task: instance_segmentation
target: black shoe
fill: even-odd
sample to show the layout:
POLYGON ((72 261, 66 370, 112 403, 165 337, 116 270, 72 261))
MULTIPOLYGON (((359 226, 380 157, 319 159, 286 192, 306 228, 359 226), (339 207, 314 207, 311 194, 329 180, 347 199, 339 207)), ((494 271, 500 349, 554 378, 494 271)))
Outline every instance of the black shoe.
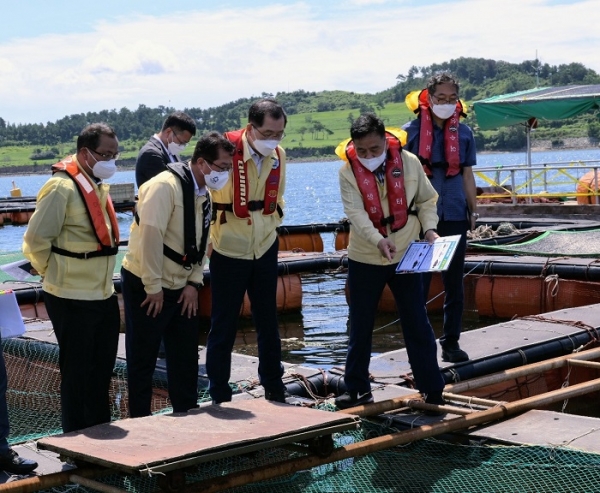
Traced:
MULTIPOLYGON (((426 395, 425 399, 425 403, 429 404, 440 405, 445 405, 446 401, 443 399, 442 392, 438 391, 439 392, 432 392, 426 395)), ((423 414, 430 416, 440 416, 446 414, 446 413, 442 411, 428 410, 422 410, 423 414)))
POLYGON ((38 466, 37 462, 20 457, 14 450, 10 449, 6 452, 0 454, 0 469, 12 474, 23 475, 28 474, 37 468, 38 466))
POLYGON ((276 402, 282 403, 286 403, 286 398, 290 396, 288 392, 284 391, 271 391, 265 390, 265 396, 264 396, 266 400, 276 402))
POLYGON ((349 408, 374 402, 374 400, 371 392, 362 393, 350 391, 339 396, 334 400, 335 404, 338 408, 343 409, 349 408))
POLYGON ((457 342, 453 343, 447 343, 442 346, 442 360, 447 362, 456 363, 470 360, 468 354, 463 350, 462 350, 457 342))

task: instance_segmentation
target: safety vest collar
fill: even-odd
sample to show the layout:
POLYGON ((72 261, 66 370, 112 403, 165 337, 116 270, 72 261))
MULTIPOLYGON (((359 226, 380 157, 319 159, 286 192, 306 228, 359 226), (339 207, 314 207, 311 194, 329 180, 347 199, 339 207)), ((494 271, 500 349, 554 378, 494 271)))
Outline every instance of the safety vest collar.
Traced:
POLYGON ((404 173, 400 142, 397 137, 386 131, 386 138, 388 150, 385 163, 385 180, 388 204, 390 214, 387 218, 384 214, 379 193, 376 175, 363 166, 358 159, 352 140, 347 144, 346 149, 347 158, 356 179, 359 190, 363 198, 366 211, 372 223, 384 237, 388 236, 387 228, 389 224, 391 232, 399 231, 407 223, 409 206, 407 202, 404 184, 404 173))
MULTIPOLYGON (((235 150, 233 158, 232 180, 233 192, 233 201, 231 205, 231 210, 237 218, 246 218, 251 223, 250 211, 262 209, 262 215, 270 215, 277 211, 282 215, 282 211, 277 205, 281 176, 281 158, 279 148, 275 149, 278 156, 271 161, 269 173, 265 185, 265 193, 262 201, 250 201, 250 186, 248 174, 248 166, 249 154, 244 144, 246 128, 228 132, 223 135, 235 145, 235 150)), ((222 211, 220 223, 226 222, 225 213, 229 204, 215 204, 216 209, 222 211)))
MULTIPOLYGON (((416 112, 419 114, 420 124, 418 156, 424 166, 424 170, 428 176, 432 176, 431 165, 431 153, 432 153, 434 125, 429 100, 427 88, 420 92, 418 98, 419 106, 416 112)), ((459 119, 464 116, 462 104, 458 99, 453 115, 444 122, 443 133, 444 131, 444 148, 445 160, 448 165, 446 172, 446 177, 454 176, 460 173, 459 119)))
MULTIPOLYGON (((73 180, 79 193, 83 200, 89 218, 93 227, 94 233, 98 241, 97 252, 88 252, 85 257, 80 257, 78 252, 71 256, 77 255, 77 258, 90 258, 95 256, 110 255, 114 255, 117 253, 119 241, 119 229, 115 210, 110 195, 107 195, 106 210, 111 226, 111 231, 108 229, 99 197, 90 179, 80 168, 75 155, 67 157, 61 161, 53 165, 51 169, 53 173, 60 171, 64 172, 73 180)), ((63 251, 59 253, 67 256, 70 252, 63 251)))

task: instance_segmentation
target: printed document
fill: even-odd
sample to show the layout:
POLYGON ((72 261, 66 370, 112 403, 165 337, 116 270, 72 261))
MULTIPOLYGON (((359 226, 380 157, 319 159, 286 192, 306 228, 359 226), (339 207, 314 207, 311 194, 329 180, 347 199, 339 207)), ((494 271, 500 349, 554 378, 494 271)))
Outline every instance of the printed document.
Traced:
POLYGON ((397 274, 398 273, 438 272, 447 270, 460 240, 460 234, 454 236, 440 237, 431 244, 426 241, 415 241, 410 244, 396 269, 397 274))

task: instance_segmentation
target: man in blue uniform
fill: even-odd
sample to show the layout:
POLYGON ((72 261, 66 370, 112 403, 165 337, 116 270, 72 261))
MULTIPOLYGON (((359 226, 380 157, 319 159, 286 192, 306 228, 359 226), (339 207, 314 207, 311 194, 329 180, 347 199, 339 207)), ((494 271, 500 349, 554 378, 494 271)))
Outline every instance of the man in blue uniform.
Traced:
MULTIPOLYGON (((456 78, 446 72, 430 77, 427 87, 419 96, 418 118, 403 126, 407 133, 407 142, 404 148, 418 156, 438 195, 437 210, 439 218, 437 231, 440 236, 461 235, 461 240, 448 270, 442 274, 445 291, 443 335, 440 339, 443 361, 460 362, 469 359, 468 354, 459 347, 459 340, 462 328, 462 318, 464 303, 463 272, 466 249, 466 232, 473 229, 478 218, 475 181, 472 168, 476 163, 476 150, 474 137, 471 128, 459 122, 460 115, 464 115, 459 97, 459 84, 456 78)), ((428 294, 431 274, 424 274, 424 292, 428 294)))

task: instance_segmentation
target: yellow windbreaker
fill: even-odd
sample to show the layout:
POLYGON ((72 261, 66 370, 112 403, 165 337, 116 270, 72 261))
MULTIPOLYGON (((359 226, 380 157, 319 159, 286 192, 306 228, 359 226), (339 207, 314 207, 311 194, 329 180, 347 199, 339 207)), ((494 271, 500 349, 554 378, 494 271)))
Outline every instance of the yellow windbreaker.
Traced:
MULTIPOLYGON (((230 211, 217 211, 216 221, 211 225, 211 239, 214 250, 225 256, 242 259, 261 258, 273 244, 277 236, 276 228, 283 222, 276 210, 273 214, 264 215, 262 210, 250 211, 250 218, 238 218, 230 211), (220 218, 222 213, 226 214, 226 222, 221 225, 220 218)), ((264 199, 266 181, 274 162, 277 158, 277 152, 273 151, 271 155, 265 157, 262 163, 260 177, 256 165, 251 157, 245 132, 242 137, 244 145, 244 160, 248 165, 248 181, 250 188, 248 197, 251 201, 264 199)), ((229 204, 233 202, 233 190, 232 177, 220 191, 211 191, 211 196, 213 200, 213 208, 215 203, 224 203, 229 204)), ((286 171, 285 151, 280 146, 279 151, 281 159, 279 165, 281 169, 277 203, 283 211, 285 203, 283 197, 285 187, 286 171)))
MULTIPOLYGON (((28 224, 23 243, 23 253, 43 278, 43 290, 58 297, 70 299, 89 300, 101 300, 109 298, 114 292, 112 279, 116 261, 116 256, 103 256, 86 259, 78 259, 51 252, 52 245, 73 252, 88 252, 97 250, 98 241, 81 195, 72 179, 64 172, 56 172, 42 187, 37 196, 36 209, 28 224)), ((111 224, 105 208, 110 185, 102 183, 98 185, 89 176, 77 161, 76 154, 72 156, 83 174, 89 181, 98 195, 102 207, 107 228, 111 233, 111 224)))
MULTIPOLYGON (((199 252, 204 256, 201 265, 195 263, 190 270, 164 256, 163 251, 163 243, 179 253, 184 254, 184 210, 183 191, 180 179, 169 171, 163 171, 141 186, 139 190, 137 208, 140 221, 139 226, 134 220, 131 226, 127 252, 121 265, 128 271, 142 279, 147 294, 155 294, 161 291, 163 287, 167 289, 179 289, 184 287, 188 281, 203 284, 203 267, 206 259, 205 252, 199 252)), ((195 197, 196 239, 198 248, 201 240, 203 221, 202 206, 207 199, 204 195, 195 197)))
MULTIPOLYGON (((370 220, 364 206, 363 198, 358 187, 354 174, 344 152, 348 139, 338 146, 336 153, 345 163, 339 171, 339 180, 342 200, 345 212, 350 222, 350 233, 348 251, 348 257, 353 260, 364 263, 378 265, 386 265, 391 263, 378 251, 377 245, 383 237, 370 220)), ((436 205, 438 195, 425 174, 418 158, 409 152, 402 150, 402 157, 404 173, 404 185, 408 205, 414 201, 413 208, 417 208, 417 215, 409 214, 407 223, 401 230, 392 233, 388 224, 388 237, 394 241, 397 251, 392 263, 398 263, 411 241, 418 240, 421 229, 425 231, 436 228, 438 221, 436 205)), ((384 216, 389 216, 389 209, 387 197, 387 189, 384 185, 378 184, 378 189, 384 216)))

